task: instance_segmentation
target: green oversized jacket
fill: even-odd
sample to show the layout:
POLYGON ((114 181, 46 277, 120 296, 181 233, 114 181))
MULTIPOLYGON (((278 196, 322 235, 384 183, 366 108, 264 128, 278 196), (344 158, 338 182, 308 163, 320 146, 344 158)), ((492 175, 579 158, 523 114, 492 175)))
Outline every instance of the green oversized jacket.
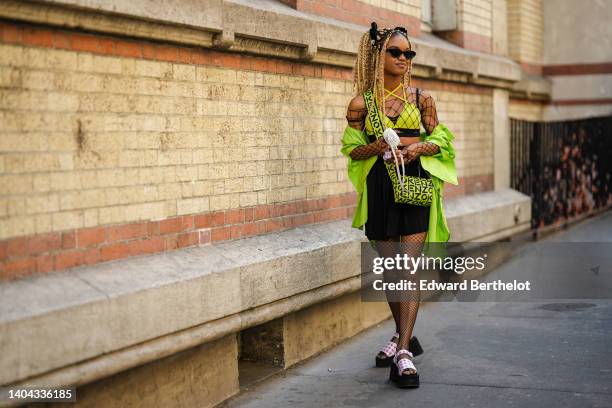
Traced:
MULTIPOLYGON (((420 134, 420 140, 433 143, 439 146, 440 152, 430 156, 424 155, 419 156, 422 167, 430 174, 434 187, 433 200, 431 206, 426 242, 446 242, 451 238, 443 207, 443 199, 444 181, 458 186, 455 162, 455 151, 452 143, 454 136, 444 124, 439 123, 429 135, 424 132, 420 134)), ((348 159, 348 176, 357 191, 357 204, 352 224, 354 228, 363 229, 368 217, 367 198, 367 175, 379 156, 375 156, 362 160, 352 160, 349 153, 358 146, 369 143, 365 132, 353 128, 347 125, 343 134, 341 151, 348 159)))

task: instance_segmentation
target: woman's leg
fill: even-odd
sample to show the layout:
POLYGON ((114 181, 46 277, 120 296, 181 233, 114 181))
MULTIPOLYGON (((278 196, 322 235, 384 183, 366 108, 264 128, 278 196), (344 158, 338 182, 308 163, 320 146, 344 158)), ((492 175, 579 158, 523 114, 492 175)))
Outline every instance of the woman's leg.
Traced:
MULTIPOLYGON (((414 274, 407 273, 404 278, 416 283, 416 290, 407 290, 402 293, 402 300, 399 304, 399 329, 400 337, 397 350, 405 349, 408 350, 409 340, 411 338, 417 315, 420 303, 420 290, 418 285, 420 272, 418 269, 414 274)), ((426 235, 426 231, 409 235, 401 236, 400 243, 400 250, 410 257, 418 257, 422 250, 426 235)), ((410 369, 406 371, 409 374, 415 371, 410 369)), ((402 358, 401 354, 398 358, 402 358)))
MULTIPOLYGON (((399 237, 395 237, 387 240, 377 240, 376 242, 377 252, 380 257, 394 257, 397 252, 397 242, 399 241, 399 237)), ((399 322, 400 315, 399 302, 394 302, 390 301, 391 297, 388 290, 385 292, 387 300, 395 322, 395 329, 397 333, 399 333, 400 321, 399 322)), ((385 282, 389 282, 392 277, 392 271, 385 269, 383 272, 383 277, 385 282)))

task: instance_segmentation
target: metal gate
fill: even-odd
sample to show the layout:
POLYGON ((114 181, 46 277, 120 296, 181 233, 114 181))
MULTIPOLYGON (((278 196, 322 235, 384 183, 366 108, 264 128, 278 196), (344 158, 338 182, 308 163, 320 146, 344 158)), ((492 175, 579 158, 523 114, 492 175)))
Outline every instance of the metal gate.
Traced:
POLYGON ((562 222, 566 222, 577 217, 612 205, 611 181, 612 151, 612 117, 606 117, 573 121, 559 122, 533 122, 511 119, 511 187, 532 197, 532 228, 535 229, 562 222))

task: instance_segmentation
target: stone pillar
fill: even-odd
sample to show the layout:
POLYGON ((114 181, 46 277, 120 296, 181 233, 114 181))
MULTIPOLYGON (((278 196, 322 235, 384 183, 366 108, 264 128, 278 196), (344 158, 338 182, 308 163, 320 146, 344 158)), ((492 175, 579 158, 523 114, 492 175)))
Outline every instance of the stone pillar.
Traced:
MULTIPOLYGON (((284 365, 288 367, 323 351, 390 317, 390 310, 386 302, 362 302, 360 292, 354 292, 327 302, 315 305, 292 314, 285 316, 284 327, 284 365)), ((372 359, 376 353, 374 349, 372 359)))
POLYGON ((492 26, 496 28, 492 30, 492 52, 495 54, 506 56, 508 55, 508 37, 507 14, 507 4, 506 0, 493 0, 492 5, 492 26))
POLYGON ((510 187, 510 123, 508 111, 509 101, 509 91, 501 89, 493 89, 493 107, 494 115, 493 119, 494 137, 494 190, 497 191, 510 187))

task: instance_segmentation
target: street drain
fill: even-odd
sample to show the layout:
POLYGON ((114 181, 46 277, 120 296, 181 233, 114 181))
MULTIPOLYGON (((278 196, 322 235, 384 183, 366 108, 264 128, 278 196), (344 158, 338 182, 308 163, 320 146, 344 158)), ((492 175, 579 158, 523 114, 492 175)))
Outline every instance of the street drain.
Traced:
POLYGON ((548 303, 550 304, 545 304, 539 307, 542 309, 556 311, 567 311, 582 310, 597 306, 595 304, 589 303, 548 303))

